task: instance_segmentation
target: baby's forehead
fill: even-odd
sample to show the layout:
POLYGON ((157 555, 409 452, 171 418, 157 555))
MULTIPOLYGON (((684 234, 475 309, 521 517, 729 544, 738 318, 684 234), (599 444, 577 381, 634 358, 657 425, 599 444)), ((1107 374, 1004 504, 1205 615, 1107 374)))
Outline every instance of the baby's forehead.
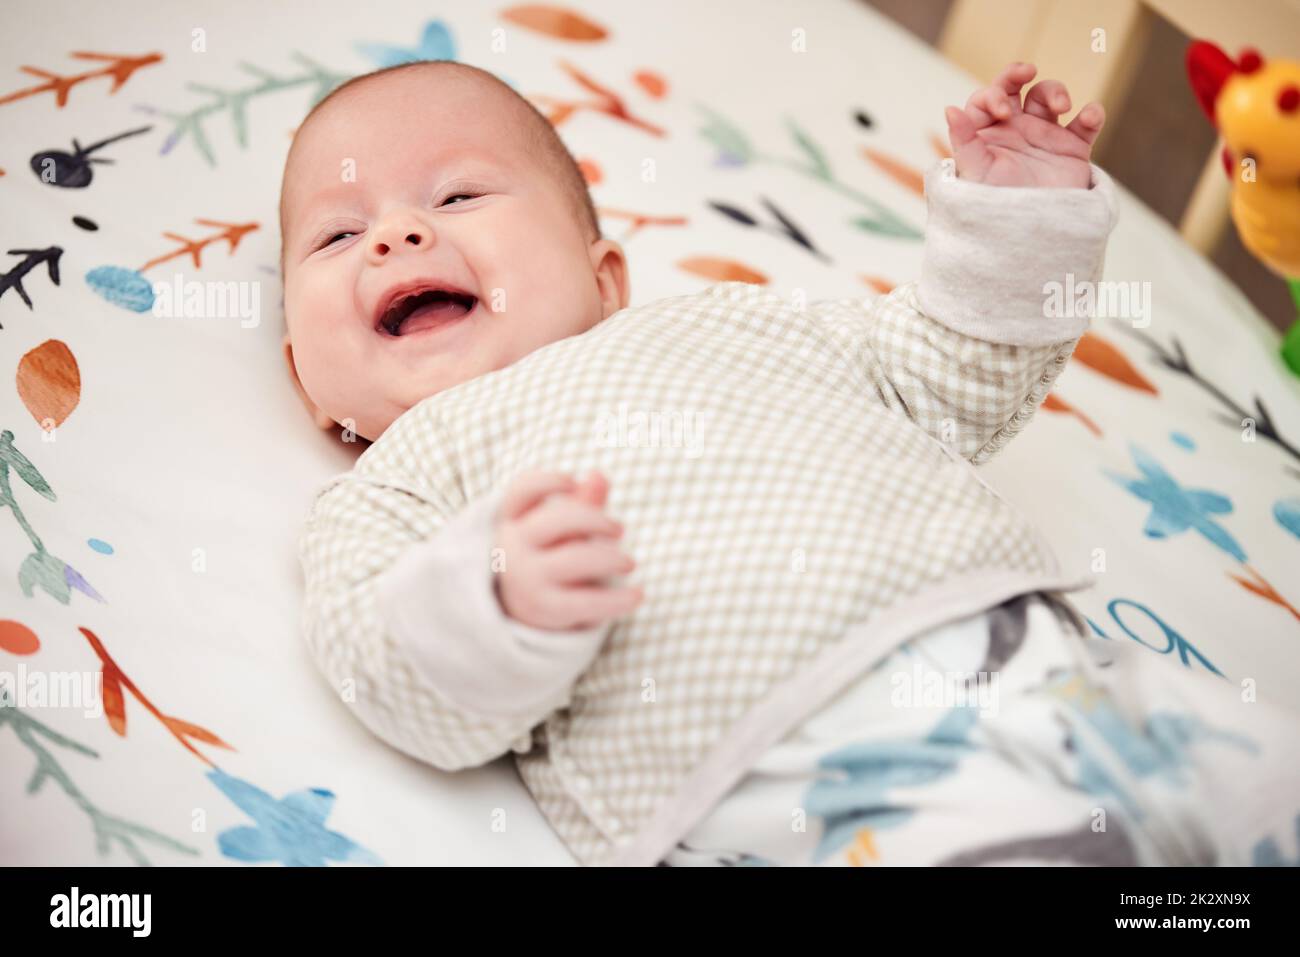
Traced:
POLYGON ((377 135, 403 141, 422 134, 433 134, 444 140, 489 129, 494 140, 509 141, 520 124, 509 122, 521 107, 512 93, 497 82, 470 72, 446 68, 449 64, 428 64, 415 68, 365 78, 330 98, 300 127, 295 143, 297 158, 335 149, 342 143, 359 144, 377 135))
POLYGON ((474 103, 476 109, 509 109, 514 95, 501 82, 476 71, 456 69, 457 64, 431 63, 364 77, 341 91, 321 108, 320 114, 332 113, 356 116, 387 104, 421 108, 424 113, 452 103, 474 103))
POLYGON ((508 157, 524 159, 531 154, 527 140, 528 120, 514 94, 498 82, 450 64, 426 64, 419 67, 365 78, 325 101, 298 129, 286 164, 282 198, 285 218, 309 199, 313 182, 338 179, 340 164, 358 154, 426 147, 451 150, 460 147, 500 161, 508 157))

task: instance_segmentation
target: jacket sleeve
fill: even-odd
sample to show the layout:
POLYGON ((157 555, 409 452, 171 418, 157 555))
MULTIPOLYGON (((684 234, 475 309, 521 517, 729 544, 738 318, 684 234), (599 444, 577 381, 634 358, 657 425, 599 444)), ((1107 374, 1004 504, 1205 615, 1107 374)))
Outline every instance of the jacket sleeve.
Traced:
POLYGON ((511 750, 529 750, 534 727, 570 700, 573 684, 597 654, 608 626, 569 632, 533 630, 504 616, 493 584, 492 521, 500 505, 502 492, 480 498, 444 522, 441 509, 412 487, 350 472, 327 485, 313 503, 299 548, 306 582, 302 628, 307 646, 324 675, 368 730, 403 752, 448 771, 481 765, 511 750))
POLYGON ((1088 309, 1077 309, 1072 294, 1101 280, 1106 240, 1118 218, 1116 189, 1106 173, 1093 164, 1090 188, 995 187, 957 179, 951 158, 928 172, 925 185, 928 213, 921 279, 869 301, 850 300, 814 302, 808 307, 845 345, 859 374, 886 405, 910 416, 919 426, 976 464, 987 460, 1027 423, 1057 378, 1089 323, 1088 309))

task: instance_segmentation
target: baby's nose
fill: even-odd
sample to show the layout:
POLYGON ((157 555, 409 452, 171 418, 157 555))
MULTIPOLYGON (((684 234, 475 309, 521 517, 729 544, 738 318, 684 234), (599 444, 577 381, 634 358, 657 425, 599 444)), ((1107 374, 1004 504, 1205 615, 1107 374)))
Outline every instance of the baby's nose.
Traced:
POLYGON ((381 224, 380 228, 373 231, 369 251, 373 258, 382 259, 388 256, 390 252, 399 247, 411 250, 418 248, 426 248, 432 244, 432 232, 425 226, 409 218, 399 222, 381 224))

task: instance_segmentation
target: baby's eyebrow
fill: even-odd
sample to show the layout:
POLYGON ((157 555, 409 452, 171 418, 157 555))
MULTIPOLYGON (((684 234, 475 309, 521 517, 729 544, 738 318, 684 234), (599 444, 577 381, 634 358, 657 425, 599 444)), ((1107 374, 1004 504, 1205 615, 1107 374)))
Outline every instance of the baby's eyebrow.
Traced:
POLYGON ((325 211, 344 197, 355 200, 355 185, 339 184, 313 193, 296 208, 292 203, 286 210, 286 228, 284 238, 290 242, 295 248, 310 240, 313 233, 327 217, 325 211))
POLYGON ((356 184, 338 184, 315 192, 308 197, 298 211, 298 215, 304 222, 313 218, 320 207, 329 205, 336 202, 339 197, 356 198, 356 184))

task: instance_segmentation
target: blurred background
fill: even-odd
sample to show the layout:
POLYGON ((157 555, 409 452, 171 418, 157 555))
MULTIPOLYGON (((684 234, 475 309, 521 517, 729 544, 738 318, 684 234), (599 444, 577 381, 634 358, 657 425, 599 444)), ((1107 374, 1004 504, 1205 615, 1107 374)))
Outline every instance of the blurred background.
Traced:
POLYGON ((1300 58, 1300 0, 1097 0, 1085 3, 1056 0, 861 0, 906 28, 984 82, 991 81, 1006 63, 1017 59, 1036 63, 1042 76, 1064 80, 1073 95, 1073 112, 1094 98, 1105 106, 1109 120, 1094 150, 1094 159, 1215 263, 1275 326, 1284 330, 1296 317, 1286 285, 1245 250, 1229 218, 1229 184, 1219 157, 1222 144, 1192 94, 1183 60, 1191 39, 1211 40, 1235 60, 1243 47, 1255 47, 1264 57, 1300 58), (1106 31, 1106 52, 1101 56, 1077 41, 1099 27, 1106 31))

